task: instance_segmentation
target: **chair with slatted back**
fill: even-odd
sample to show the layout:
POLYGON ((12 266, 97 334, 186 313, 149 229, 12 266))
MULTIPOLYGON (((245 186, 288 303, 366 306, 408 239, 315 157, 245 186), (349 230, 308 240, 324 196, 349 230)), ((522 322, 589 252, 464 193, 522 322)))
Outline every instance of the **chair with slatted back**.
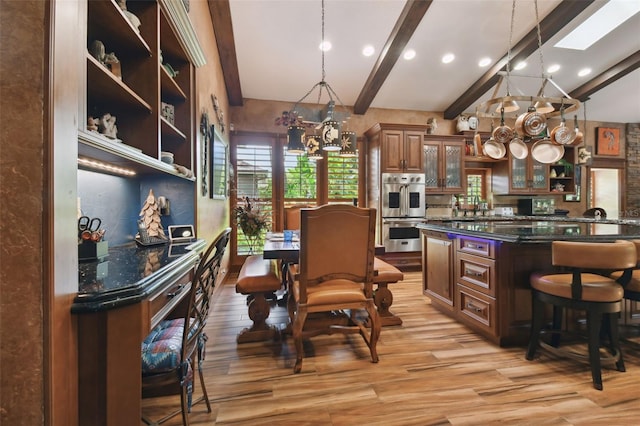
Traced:
POLYGON ((373 277, 375 222, 376 209, 360 208, 348 205, 325 205, 320 207, 301 210, 300 261, 295 271, 290 271, 289 314, 291 318, 292 332, 296 350, 296 362, 294 368, 294 374, 301 371, 304 353, 303 339, 320 334, 344 333, 349 334, 359 333, 364 339, 368 347, 373 362, 378 362, 376 346, 380 331, 380 322, 373 297, 373 277), (342 318, 347 320, 338 324, 328 324, 319 328, 305 327, 309 314, 320 313, 345 313, 342 318), (366 311, 368 318, 364 321, 358 317, 366 311), (365 325, 366 320, 371 325, 370 329, 365 325))
POLYGON ((160 424, 182 412, 183 425, 188 426, 188 415, 192 406, 204 400, 208 412, 212 412, 206 389, 202 369, 202 362, 204 358, 204 346, 207 338, 204 332, 212 302, 212 293, 229 238, 231 229, 227 228, 212 242, 201 257, 196 269, 189 292, 187 308, 183 317, 163 321, 151 331, 142 344, 142 398, 180 394, 181 408, 154 422, 143 416, 143 421, 147 424, 160 424), (197 365, 202 394, 196 401, 192 401, 194 366, 197 365))
POLYGON ((601 362, 614 363, 618 371, 625 371, 624 363, 618 340, 617 315, 621 312, 622 286, 613 279, 597 273, 631 268, 636 265, 636 249, 634 244, 628 241, 617 241, 613 243, 553 241, 552 246, 552 266, 566 268, 552 273, 535 273, 530 277, 533 306, 531 333, 526 359, 532 360, 539 346, 555 354, 586 361, 590 364, 593 386, 599 390, 603 389, 601 374, 601 362), (574 348, 568 347, 560 348, 560 336, 567 333, 567 329, 562 327, 562 316, 565 308, 586 312, 587 324, 588 354, 584 355, 574 348), (553 320, 551 329, 543 330, 545 304, 553 305, 553 320), (601 353, 601 337, 608 337, 607 348, 610 354, 601 353), (551 338, 546 341, 541 339, 541 334, 550 334, 551 338))

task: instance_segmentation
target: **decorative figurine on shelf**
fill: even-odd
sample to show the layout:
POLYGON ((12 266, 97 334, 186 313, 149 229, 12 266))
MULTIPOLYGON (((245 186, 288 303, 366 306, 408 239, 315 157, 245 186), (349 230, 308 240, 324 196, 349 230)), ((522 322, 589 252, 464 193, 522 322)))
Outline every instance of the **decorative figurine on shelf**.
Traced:
POLYGON ((129 21, 132 25, 135 30, 135 31, 139 33, 139 28, 141 24, 141 22, 139 18, 134 14, 127 10, 126 1, 127 0, 118 0, 117 2, 120 8, 129 21))
POLYGON ((98 132, 104 135, 109 138, 118 140, 117 135, 116 117, 111 115, 110 113, 105 113, 102 117, 98 119, 93 119, 97 122, 98 128, 98 132))
POLYGON ((103 42, 99 40, 94 40, 90 47, 90 54, 99 62, 104 65, 106 65, 105 61, 106 55, 106 50, 103 42))
POLYGON ((93 117, 89 116, 87 119, 87 123, 86 127, 88 131, 91 131, 98 132, 98 126, 99 120, 98 120, 93 117))
POLYGON ((429 117, 427 120, 427 134, 432 135, 433 133, 434 135, 437 128, 437 121, 436 117, 429 117))
POLYGON ((106 54, 104 61, 107 68, 118 78, 122 80, 121 66, 119 61, 114 52, 106 54))
POLYGON ((136 242, 142 245, 153 245, 166 243, 168 240, 161 223, 160 207, 152 189, 151 189, 139 214, 140 218, 138 221, 138 233, 135 238, 136 242))
POLYGON ((459 133, 470 130, 469 119, 470 118, 466 115, 460 115, 457 120, 456 127, 457 132, 459 133))

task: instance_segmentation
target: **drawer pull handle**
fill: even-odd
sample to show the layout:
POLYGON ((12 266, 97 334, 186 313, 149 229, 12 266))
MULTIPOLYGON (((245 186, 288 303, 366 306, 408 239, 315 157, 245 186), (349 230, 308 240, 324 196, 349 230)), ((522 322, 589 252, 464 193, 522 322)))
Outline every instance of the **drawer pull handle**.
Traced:
POLYGON ((468 276, 478 277, 482 277, 484 274, 480 272, 468 270, 465 270, 465 275, 468 276))
POLYGON ((173 288, 167 293, 167 297, 170 298, 172 298, 176 296, 181 292, 185 285, 181 284, 173 288))
POLYGON ((472 302, 467 302, 467 306, 466 304, 467 309, 468 309, 477 313, 479 313, 483 311, 483 309, 474 305, 472 302))
POLYGON ((481 244, 477 244, 467 243, 467 248, 471 249, 480 250, 485 250, 486 248, 485 246, 481 244))

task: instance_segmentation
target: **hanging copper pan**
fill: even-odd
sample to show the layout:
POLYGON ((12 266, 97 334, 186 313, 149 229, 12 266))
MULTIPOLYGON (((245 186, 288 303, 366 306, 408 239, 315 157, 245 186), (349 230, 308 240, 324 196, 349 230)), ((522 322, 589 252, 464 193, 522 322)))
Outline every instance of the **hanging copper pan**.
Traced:
POLYGON ((509 127, 504 124, 504 108, 501 108, 501 121, 500 125, 493 130, 492 135, 494 140, 499 143, 505 144, 511 141, 513 137, 513 130, 509 127))
POLYGON ((515 128, 516 132, 520 134, 530 136, 532 137, 541 134, 547 127, 546 119, 545 115, 537 112, 534 107, 530 107, 528 112, 522 114, 517 118, 515 128))

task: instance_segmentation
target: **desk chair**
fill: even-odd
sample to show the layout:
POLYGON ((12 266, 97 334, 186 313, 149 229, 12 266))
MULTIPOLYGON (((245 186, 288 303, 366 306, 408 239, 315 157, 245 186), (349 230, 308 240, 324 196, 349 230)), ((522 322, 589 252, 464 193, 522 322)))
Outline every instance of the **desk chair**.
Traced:
POLYGON ((182 318, 172 319, 163 321, 151 331, 142 344, 142 398, 180 394, 182 408, 153 423, 143 415, 142 420, 147 424, 160 424, 182 412, 183 426, 188 426, 188 414, 192 406, 204 400, 207 407, 207 412, 212 412, 204 382, 202 363, 205 351, 204 346, 207 339, 204 330, 208 317, 212 294, 221 263, 229 238, 231 229, 227 228, 212 242, 200 259, 189 292, 187 310, 182 318), (192 402, 193 382, 193 368, 196 361, 203 394, 198 400, 192 402))
POLYGON ((533 360, 539 345, 550 352, 580 360, 587 360, 590 365, 594 389, 602 390, 601 362, 614 363, 619 371, 625 371, 624 364, 618 341, 617 315, 621 310, 622 286, 613 279, 593 272, 625 269, 635 267, 637 255, 634 244, 628 241, 619 241, 611 243, 553 241, 552 246, 552 265, 568 268, 568 272, 546 273, 533 273, 531 279, 533 311, 530 341, 526 355, 526 360, 533 360), (566 332, 561 329, 562 312, 564 308, 585 311, 587 316, 588 356, 574 351, 559 348, 559 337, 566 332), (600 349, 600 334, 603 324, 607 328, 606 333, 609 338, 608 348, 611 355, 601 356, 600 349), (553 322, 551 330, 543 330, 545 303, 553 306, 553 322), (551 333, 551 343, 542 341, 540 337, 543 332, 551 333))
POLYGON ((376 346, 380 331, 380 322, 373 297, 373 271, 374 255, 375 209, 359 208, 348 205, 325 205, 317 208, 301 210, 300 263, 296 274, 295 270, 290 271, 290 277, 289 312, 296 351, 296 363, 294 367, 294 374, 301 371, 304 352, 302 339, 321 334, 346 333, 350 334, 359 333, 368 345, 373 363, 378 362, 376 346), (346 314, 344 310, 349 310, 348 322, 327 325, 320 328, 304 327, 309 314, 319 312, 330 313, 341 312, 346 314), (371 327, 370 331, 358 317, 357 310, 366 310, 371 327))

